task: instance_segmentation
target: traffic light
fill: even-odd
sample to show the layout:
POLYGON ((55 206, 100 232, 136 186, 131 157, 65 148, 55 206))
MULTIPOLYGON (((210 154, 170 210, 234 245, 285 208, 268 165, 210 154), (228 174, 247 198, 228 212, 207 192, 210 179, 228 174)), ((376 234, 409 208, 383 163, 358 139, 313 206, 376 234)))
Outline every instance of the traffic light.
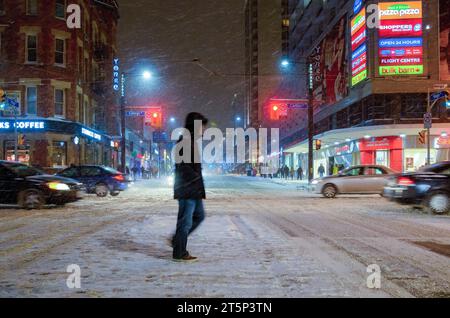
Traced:
POLYGON ((426 144, 427 130, 422 130, 424 131, 419 132, 419 143, 424 144, 426 144))
POLYGON ((317 150, 321 150, 322 146, 322 141, 320 140, 315 140, 315 149, 317 150))
POLYGON ((145 124, 146 126, 150 126, 156 129, 162 129, 163 127, 163 119, 162 112, 159 110, 153 110, 146 113, 146 119, 145 124))
POLYGON ((272 120, 276 121, 280 119, 280 109, 279 105, 271 105, 270 112, 270 120, 272 120))
POLYGON ((0 110, 4 110, 6 107, 6 92, 2 89, 0 87, 0 110))

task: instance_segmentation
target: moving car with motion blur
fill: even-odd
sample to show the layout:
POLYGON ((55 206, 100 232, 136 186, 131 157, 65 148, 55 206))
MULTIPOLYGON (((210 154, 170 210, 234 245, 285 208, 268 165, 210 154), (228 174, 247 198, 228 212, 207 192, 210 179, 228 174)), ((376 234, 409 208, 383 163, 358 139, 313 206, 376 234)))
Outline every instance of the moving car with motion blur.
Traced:
POLYGON ((417 172, 398 175, 390 179, 388 184, 384 190, 384 196, 389 199, 403 203, 417 204, 421 204, 429 208, 434 214, 444 214, 450 212, 450 161, 447 161, 428 166, 423 168, 417 172))
POLYGON ((82 198, 81 193, 83 189, 82 184, 72 179, 46 174, 39 170, 17 162, 0 161, 0 204, 17 204, 21 207, 27 209, 39 209, 48 204, 64 205, 68 203, 74 202, 82 198))
POLYGON ((108 193, 112 196, 118 196, 120 192, 126 190, 130 181, 128 177, 120 172, 110 167, 91 165, 85 165, 81 166, 72 166, 56 174, 59 176, 75 179, 76 180, 84 185, 87 193, 94 193, 99 197, 106 197, 108 193))
POLYGON ((377 165, 361 165, 348 168, 335 175, 317 179, 312 182, 312 189, 314 192, 322 194, 326 198, 334 198, 339 194, 383 194, 384 187, 387 185, 389 179, 395 172, 388 167, 377 165))

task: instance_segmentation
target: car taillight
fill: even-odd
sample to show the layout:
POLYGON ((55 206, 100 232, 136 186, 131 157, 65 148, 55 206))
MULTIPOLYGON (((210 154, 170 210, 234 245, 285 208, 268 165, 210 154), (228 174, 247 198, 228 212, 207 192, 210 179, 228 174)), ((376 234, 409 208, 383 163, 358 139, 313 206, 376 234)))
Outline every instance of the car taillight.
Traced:
POLYGON ((413 185, 415 184, 414 180, 408 177, 399 177, 397 181, 397 184, 403 186, 408 186, 413 185))
POLYGON ((115 175, 114 178, 115 180, 120 181, 125 181, 125 179, 123 175, 115 175))

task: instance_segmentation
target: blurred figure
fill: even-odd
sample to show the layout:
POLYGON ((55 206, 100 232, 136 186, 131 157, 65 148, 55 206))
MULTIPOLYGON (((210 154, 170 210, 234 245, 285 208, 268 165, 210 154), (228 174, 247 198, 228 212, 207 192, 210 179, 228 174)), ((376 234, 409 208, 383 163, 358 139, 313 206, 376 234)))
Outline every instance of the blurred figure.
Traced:
MULTIPOLYGON (((194 155, 201 150, 194 136, 201 136, 208 122, 205 116, 198 113, 189 113, 186 119, 185 128, 190 132, 191 144, 191 158, 190 162, 184 162, 176 163, 175 169, 174 197, 179 203, 178 220, 175 234, 172 240, 173 250, 173 258, 175 261, 188 262, 197 261, 196 257, 191 256, 187 249, 188 236, 197 229, 203 221, 205 217, 203 202, 206 197, 202 172, 202 167, 201 163, 196 163, 194 159, 199 157, 194 155), (201 131, 195 134, 195 121, 202 121, 201 131)), ((174 156, 183 156, 182 149, 179 153, 174 156)), ((178 142, 180 143, 184 140, 182 135, 178 142)))
POLYGON ((299 166, 299 168, 297 170, 297 180, 303 180, 303 170, 301 166, 299 166))
POLYGON ((323 178, 325 174, 325 169, 323 165, 324 164, 320 164, 320 165, 318 169, 318 173, 321 179, 322 178, 323 178))

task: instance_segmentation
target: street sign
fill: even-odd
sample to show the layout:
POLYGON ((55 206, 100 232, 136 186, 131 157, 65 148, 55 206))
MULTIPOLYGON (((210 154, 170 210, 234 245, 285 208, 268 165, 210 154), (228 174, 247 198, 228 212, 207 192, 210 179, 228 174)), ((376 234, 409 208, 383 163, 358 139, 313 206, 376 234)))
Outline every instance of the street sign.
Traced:
POLYGON ((441 91, 443 92, 439 92, 431 94, 430 98, 431 102, 434 102, 445 97, 446 97, 447 93, 446 91, 441 91))
POLYGON ((16 108, 19 108, 19 103, 16 101, 10 98, 6 98, 7 103, 12 106, 16 108))
POLYGON ((436 84, 432 87, 436 90, 443 90, 448 88, 448 84, 436 84))
POLYGON ((430 113, 426 113, 424 116, 424 128, 427 129, 431 129, 432 127, 432 114, 430 113))
POLYGON ((290 109, 297 109, 304 110, 308 109, 308 104, 302 103, 293 103, 291 104, 287 104, 287 107, 290 109))
POLYGON ((143 111, 127 111, 126 114, 127 117, 145 117, 146 113, 143 111))
POLYGON ((156 131, 154 132, 153 133, 153 142, 156 143, 166 143, 168 141, 167 134, 168 133, 160 131, 156 131))

